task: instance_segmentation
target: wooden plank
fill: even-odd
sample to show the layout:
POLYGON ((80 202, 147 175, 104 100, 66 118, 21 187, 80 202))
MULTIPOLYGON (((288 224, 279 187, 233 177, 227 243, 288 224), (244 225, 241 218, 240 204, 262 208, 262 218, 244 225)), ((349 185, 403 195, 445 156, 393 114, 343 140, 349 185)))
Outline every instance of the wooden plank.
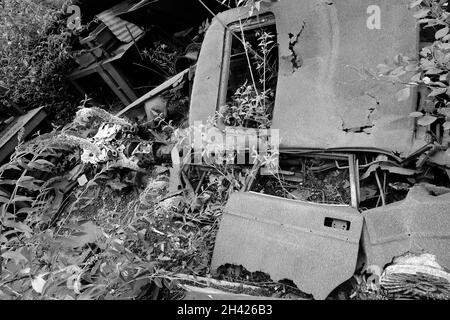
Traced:
POLYGON ((127 97, 130 101, 131 102, 135 101, 138 97, 134 91, 129 85, 127 81, 125 76, 111 63, 103 65, 103 66, 117 85, 118 89, 122 91, 127 97))
POLYGON ((133 101, 130 101, 128 97, 120 90, 119 89, 117 85, 103 67, 99 66, 97 69, 97 72, 111 89, 119 98, 122 102, 126 105, 132 102, 133 101))
POLYGON ((1 162, 14 151, 18 143, 17 136, 19 131, 22 127, 25 129, 24 134, 24 138, 28 136, 47 116, 42 106, 30 111, 26 114, 17 118, 15 121, 0 134, 0 162, 1 162))
POLYGON ((67 77, 71 80, 73 80, 85 77, 94 73, 97 72, 97 69, 100 65, 100 63, 94 63, 86 68, 80 69, 78 69, 69 75, 67 77))

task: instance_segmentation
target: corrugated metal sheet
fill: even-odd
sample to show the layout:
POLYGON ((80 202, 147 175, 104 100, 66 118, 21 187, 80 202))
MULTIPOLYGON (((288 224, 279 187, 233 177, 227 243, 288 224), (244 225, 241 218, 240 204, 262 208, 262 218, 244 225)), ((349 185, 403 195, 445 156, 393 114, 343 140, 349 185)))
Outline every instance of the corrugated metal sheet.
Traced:
POLYGON ((117 16, 121 14, 127 12, 135 6, 139 1, 133 0, 127 0, 97 15, 97 18, 105 24, 114 34, 119 40, 126 43, 133 41, 132 35, 136 39, 144 33, 144 30, 132 23, 124 20, 117 16), (130 34, 131 31, 132 37, 130 34))
POLYGON ((363 225, 363 217, 355 208, 343 206, 319 205, 253 193, 234 193, 230 197, 224 213, 216 240, 211 268, 215 269, 226 264, 242 265, 251 272, 261 271, 269 274, 274 281, 285 279, 290 279, 304 292, 313 295, 315 299, 324 299, 339 285, 352 277, 355 271, 360 238, 363 225), (345 230, 327 226, 325 222, 329 219, 333 219, 347 222, 349 228, 345 230))

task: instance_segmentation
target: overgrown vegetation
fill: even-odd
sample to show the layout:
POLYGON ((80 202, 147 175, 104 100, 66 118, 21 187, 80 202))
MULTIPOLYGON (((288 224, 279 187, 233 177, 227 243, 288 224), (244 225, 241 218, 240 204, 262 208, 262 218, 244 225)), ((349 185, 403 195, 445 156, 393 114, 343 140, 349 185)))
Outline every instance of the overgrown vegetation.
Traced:
MULTIPOLYGON (((74 66, 70 53, 73 36, 66 26, 66 15, 64 11, 67 4, 63 6, 63 1, 11 0, 2 0, 0 4, 0 84, 9 89, 7 97, 26 110, 43 106, 54 116, 57 122, 67 123, 67 115, 72 114, 78 102, 65 77, 67 72, 74 66)), ((6 101, 0 101, 0 105, 8 105, 6 101)))
POLYGON ((271 127, 271 122, 275 97, 275 82, 273 80, 277 78, 277 68, 270 65, 270 61, 269 57, 278 53, 275 49, 277 45, 274 40, 275 35, 265 30, 255 31, 255 37, 257 41, 257 48, 252 48, 251 44, 244 38, 243 40, 248 63, 253 66, 249 68, 250 78, 245 80, 245 83, 240 85, 232 97, 231 101, 226 105, 221 107, 218 117, 222 120, 225 125, 242 127, 267 129, 271 127), (255 76, 253 70, 257 73, 255 76))
POLYGON ((450 83, 449 79, 450 73, 450 30, 448 6, 448 2, 443 0, 416 0, 411 3, 410 8, 418 8, 413 17, 417 18, 423 34, 430 33, 432 38, 424 36, 422 40, 430 43, 421 50, 419 60, 399 54, 394 59, 394 65, 380 64, 378 68, 380 80, 406 84, 404 88, 396 94, 398 101, 408 100, 416 89, 420 95, 420 107, 418 111, 410 114, 411 117, 417 118, 418 125, 429 129, 430 140, 441 143, 450 130, 450 83))
POLYGON ((138 156, 126 157, 122 150, 127 149, 128 136, 136 131, 131 123, 99 109, 84 109, 79 111, 75 120, 61 131, 41 136, 28 143, 20 143, 11 161, 0 168, 1 237, 0 244, 3 269, 0 285, 0 298, 5 299, 73 299, 156 298, 161 290, 161 297, 168 297, 169 289, 175 289, 173 281, 177 279, 180 272, 203 276, 210 273, 209 266, 219 219, 229 193, 244 187, 251 170, 229 166, 210 166, 215 170, 202 178, 193 168, 182 174, 187 191, 170 191, 176 173, 166 166, 144 166, 141 157, 153 153, 153 148, 140 148, 138 156), (142 168, 148 168, 146 182, 138 181, 142 168), (119 154, 109 154, 110 145, 116 145, 119 154), (197 183, 196 192, 188 185, 197 183))
MULTIPOLYGON (((0 299, 174 299, 183 296, 176 284, 185 279, 180 273, 204 277, 211 277, 210 263, 216 234, 225 203, 232 192, 249 190, 260 167, 274 162, 273 157, 255 157, 255 162, 247 166, 234 165, 232 160, 220 157, 202 169, 165 160, 158 162, 158 155, 166 149, 178 151, 191 146, 189 138, 195 128, 176 128, 164 119, 157 119, 156 128, 149 129, 145 124, 138 124, 96 108, 86 108, 84 104, 73 121, 62 129, 25 143, 21 140, 10 162, 0 167, 0 250, 1 256, 0 299)), ((13 101, 30 106, 46 105, 52 110, 65 110, 73 107, 60 83, 70 57, 69 51, 70 37, 55 16, 58 10, 29 1, 7 0, 1 16, 11 27, 2 38, 8 46, 2 50, 2 60, 9 59, 1 71, 13 101), (38 8, 38 13, 32 23, 20 24, 9 14, 23 8, 38 8), (57 32, 47 40, 50 29, 57 32)), ((429 92, 425 109, 411 115, 420 118, 419 124, 427 126, 439 121, 445 130, 450 129, 447 119, 450 100, 448 75, 450 56, 450 33, 443 1, 424 0, 412 4, 423 7, 416 17, 431 27, 440 26, 434 43, 423 50, 420 62, 400 55, 395 58, 395 66, 379 65, 382 76, 370 74, 385 80, 403 82, 408 87, 397 94, 400 101, 407 98, 413 86, 426 88, 429 92), (411 72, 415 75, 407 81, 401 78, 411 72)), ((251 48, 243 38, 246 59, 252 63, 259 80, 247 79, 206 128, 212 131, 223 125, 266 129, 270 127, 274 91, 265 85, 272 77, 267 57, 276 45, 272 33, 262 32, 257 34, 258 48, 251 48), (250 48, 259 55, 249 57, 250 48)), ((273 191, 270 184, 255 185, 254 191, 306 201, 342 204, 350 203, 348 178, 337 170, 315 177, 300 188, 275 176, 273 191), (279 183, 283 190, 275 190, 279 183), (326 190, 331 185, 338 186, 326 190)), ((219 276, 228 280, 251 284, 262 281, 261 286, 294 289, 289 285, 275 284, 266 276, 259 277, 229 265, 219 276)), ((158 44, 152 52, 145 53, 151 59, 158 60, 166 73, 171 75, 174 56, 158 44)), ((305 167, 304 180, 315 171, 322 172, 330 169, 329 164, 312 160, 305 167)), ((257 11, 263 1, 241 0, 235 2, 216 0, 227 5, 246 5, 257 11)), ((220 146, 212 146, 205 139, 203 152, 221 153, 220 146)))

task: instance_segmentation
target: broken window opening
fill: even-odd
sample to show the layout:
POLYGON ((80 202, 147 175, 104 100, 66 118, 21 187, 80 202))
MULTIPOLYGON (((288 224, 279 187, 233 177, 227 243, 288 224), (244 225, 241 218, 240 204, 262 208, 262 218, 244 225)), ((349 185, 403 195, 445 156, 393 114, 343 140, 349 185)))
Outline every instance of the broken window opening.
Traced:
POLYGON ((320 204, 335 205, 351 205, 350 173, 348 169, 348 161, 339 161, 334 160, 317 158, 297 158, 285 159, 281 158, 280 169, 278 175, 264 175, 258 176, 250 191, 289 199, 320 204))
POLYGON ((269 128, 273 112, 278 74, 278 54, 277 33, 274 14, 269 14, 231 25, 226 37, 223 74, 222 73, 221 91, 219 99, 220 115, 223 119, 224 124, 228 126, 237 126, 249 128, 269 128))

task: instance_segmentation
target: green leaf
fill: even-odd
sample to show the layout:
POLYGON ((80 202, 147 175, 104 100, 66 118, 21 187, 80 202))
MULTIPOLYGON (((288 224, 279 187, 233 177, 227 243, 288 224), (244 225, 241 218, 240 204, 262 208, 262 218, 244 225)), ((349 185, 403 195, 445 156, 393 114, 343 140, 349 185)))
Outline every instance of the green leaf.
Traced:
POLYGON ((48 165, 40 164, 33 162, 32 162, 27 166, 29 170, 31 170, 35 169, 40 171, 51 172, 52 169, 50 168, 53 168, 48 165))
POLYGON ((166 278, 164 278, 163 281, 164 286, 169 289, 172 289, 173 287, 172 282, 166 278))
POLYGON ((25 188, 32 191, 39 191, 41 188, 42 187, 36 184, 37 183, 43 183, 43 181, 32 178, 33 179, 21 180, 19 181, 17 185, 21 187, 25 188))
POLYGON ((413 112, 408 115, 411 117, 418 118, 423 116, 425 115, 421 112, 413 112))
POLYGON ((34 199, 30 197, 20 196, 16 196, 15 198, 10 201, 13 202, 33 202, 34 200, 34 199))
POLYGON ((153 281, 157 287, 162 288, 163 288, 163 285, 160 278, 154 278, 153 281))
POLYGON ((17 264, 23 261, 27 262, 28 261, 26 257, 19 252, 17 251, 6 251, 1 255, 4 259, 8 259, 12 260, 17 264))
POLYGON ((31 236, 32 232, 33 232, 31 228, 25 224, 20 222, 18 223, 14 223, 13 225, 14 229, 24 233, 28 236, 31 236))
POLYGON ((437 119, 437 117, 431 116, 429 115, 427 115, 417 121, 418 125, 423 126, 428 126, 434 123, 437 119))
POLYGON ((17 211, 17 214, 21 214, 24 213, 28 214, 33 213, 37 211, 37 208, 27 207, 23 208, 22 208, 17 211))
MULTIPOLYGON (((434 68, 435 66, 435 65, 434 61, 431 61, 426 58, 422 58, 420 61, 421 66, 425 69, 434 68)), ((424 56, 428 56, 426 55, 431 54, 431 52, 428 48, 424 48, 421 53, 424 56), (429 50, 424 50, 427 49, 429 50)))
POLYGON ((434 89, 433 89, 431 93, 427 96, 432 97, 433 97, 446 93, 447 89, 448 88, 436 88, 434 89))
POLYGON ((432 75, 438 74, 443 72, 443 70, 436 68, 433 67, 431 68, 427 70, 426 70, 425 74, 432 75))
POLYGON ((257 1, 256 3, 255 1, 255 7, 257 11, 260 11, 261 3, 261 1, 257 1))
POLYGON ((418 20, 418 23, 421 24, 429 23, 433 21, 435 21, 435 19, 431 19, 427 18, 426 19, 422 19, 418 20))
POLYGON ((421 4, 423 0, 417 0, 413 2, 409 5, 410 10, 411 9, 414 8, 421 4))
POLYGON ((443 125, 443 129, 446 130, 450 130, 450 121, 446 121, 443 125))
POLYGON ((445 107, 447 108, 440 108, 438 109, 438 113, 444 115, 449 118, 450 118, 450 107, 445 107))
POLYGON ((413 16, 417 19, 425 18, 428 14, 430 11, 430 9, 425 8, 423 9, 422 9, 416 12, 413 16))
POLYGON ((22 170, 17 166, 13 164, 7 163, 9 164, 6 164, 0 167, 0 171, 11 170, 20 170, 18 171, 22 170))
POLYGON ((407 87, 397 92, 396 97, 399 102, 408 100, 410 96, 411 90, 409 87, 407 87))
POLYGON ((38 276, 32 280, 31 279, 31 283, 33 290, 37 292, 38 293, 42 293, 43 291, 44 285, 45 287, 46 282, 43 278, 44 275, 40 275, 38 276))
POLYGON ((55 165, 50 162, 46 160, 42 159, 37 159, 39 160, 35 160, 34 162, 41 165, 44 165, 53 167, 55 165))
POLYGON ((388 65, 384 64, 380 64, 378 65, 377 66, 377 70, 382 74, 386 74, 390 72, 393 68, 388 65))
POLYGON ((405 68, 406 71, 410 72, 417 71, 419 68, 417 64, 418 63, 414 63, 414 64, 407 65, 405 68))
POLYGON ((445 27, 441 29, 436 32, 435 37, 436 39, 440 39, 447 35, 449 32, 450 31, 449 27, 445 26, 447 27, 445 27))
POLYGON ((446 85, 443 83, 439 81, 438 82, 434 82, 434 85, 440 86, 442 88, 446 88, 447 90, 447 85, 446 85))
POLYGON ((17 182, 17 180, 5 179, 4 180, 0 180, 0 184, 6 184, 15 185, 17 182))
POLYGON ((416 74, 411 78, 412 83, 413 82, 419 82, 421 79, 421 72, 420 72, 416 74))

